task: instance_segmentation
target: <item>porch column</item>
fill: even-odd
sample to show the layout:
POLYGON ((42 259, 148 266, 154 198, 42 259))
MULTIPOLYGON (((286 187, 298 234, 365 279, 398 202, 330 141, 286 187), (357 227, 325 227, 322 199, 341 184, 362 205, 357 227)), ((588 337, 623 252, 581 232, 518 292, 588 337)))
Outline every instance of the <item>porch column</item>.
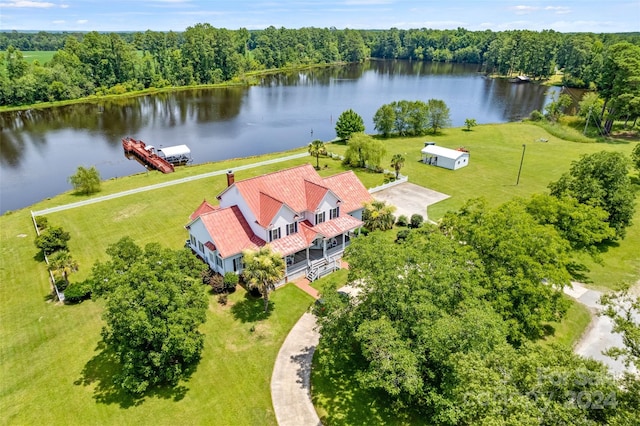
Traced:
POLYGON ((326 258, 327 256, 326 250, 327 248, 327 240, 325 239, 323 239, 323 257, 326 258))
POLYGON ((306 247, 306 257, 307 265, 310 265, 310 258, 309 251, 309 247, 306 247))

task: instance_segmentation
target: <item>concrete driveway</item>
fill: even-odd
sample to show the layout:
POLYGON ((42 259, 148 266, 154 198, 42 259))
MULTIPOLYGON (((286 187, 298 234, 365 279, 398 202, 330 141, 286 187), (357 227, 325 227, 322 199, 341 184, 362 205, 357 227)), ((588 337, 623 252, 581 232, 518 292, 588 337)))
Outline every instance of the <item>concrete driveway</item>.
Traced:
POLYGON ((409 182, 405 182, 396 186, 371 194, 376 200, 385 201, 397 207, 396 216, 403 215, 410 219, 411 215, 416 214, 422 215, 426 220, 428 219, 427 210, 427 206, 434 204, 450 197, 450 196, 409 182))
POLYGON ((633 366, 627 368, 621 360, 616 360, 605 355, 601 352, 612 347, 623 347, 624 343, 621 335, 613 332, 613 322, 609 317, 596 315, 603 309, 599 302, 602 293, 598 291, 586 288, 583 284, 576 282, 572 282, 572 288, 565 287, 564 292, 578 301, 590 309, 592 313, 592 319, 589 326, 574 348, 574 352, 582 356, 594 359, 600 361, 609 367, 612 373, 617 376, 621 375, 624 371, 637 372, 633 366))

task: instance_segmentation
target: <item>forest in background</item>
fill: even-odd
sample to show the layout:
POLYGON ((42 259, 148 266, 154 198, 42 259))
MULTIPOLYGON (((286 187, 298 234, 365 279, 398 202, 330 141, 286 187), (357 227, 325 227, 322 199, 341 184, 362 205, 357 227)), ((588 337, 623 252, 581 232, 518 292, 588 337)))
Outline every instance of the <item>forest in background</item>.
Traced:
POLYGON ((233 82, 248 84, 251 80, 247 73, 264 70, 361 61, 371 58, 478 64, 484 73, 506 76, 521 74, 536 79, 545 79, 561 71, 563 86, 598 89, 612 115, 633 119, 640 115, 640 86, 632 83, 640 74, 640 33, 604 34, 517 30, 497 32, 487 31, 414 29, 364 30, 325 28, 309 28, 291 29, 270 27, 263 30, 229 30, 204 23, 189 27, 183 32, 164 32, 98 33, 0 32, 0 92, 0 106, 17 106, 76 99, 96 95, 120 94, 152 88, 177 87, 233 82), (32 50, 56 51, 51 60, 44 63, 27 61, 22 52, 32 50))

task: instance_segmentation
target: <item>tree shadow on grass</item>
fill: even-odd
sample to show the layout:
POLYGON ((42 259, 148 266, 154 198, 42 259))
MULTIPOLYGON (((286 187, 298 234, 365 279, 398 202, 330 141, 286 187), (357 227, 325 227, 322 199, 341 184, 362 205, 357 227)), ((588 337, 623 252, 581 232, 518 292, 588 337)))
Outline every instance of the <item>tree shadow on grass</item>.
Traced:
POLYGON ((403 424, 424 424, 424 418, 416 410, 397 406, 392 398, 382 391, 364 388, 357 379, 358 365, 364 361, 356 357, 345 360, 343 364, 335 368, 322 367, 318 359, 318 351, 314 357, 311 381, 312 389, 311 393, 314 406, 321 408, 321 423, 334 425, 373 424, 398 425, 403 424))
POLYGON ((230 309, 235 319, 239 320, 244 323, 255 322, 264 320, 270 317, 271 313, 275 307, 275 303, 271 300, 269 300, 268 311, 264 312, 264 302, 262 297, 257 297, 251 294, 251 292, 246 292, 243 300, 234 304, 230 309))
MULTIPOLYGON (((144 393, 140 395, 134 395, 123 389, 113 381, 114 375, 118 373, 119 367, 119 363, 115 354, 101 341, 96 348, 96 355, 86 363, 81 373, 80 378, 73 383, 78 386, 94 386, 93 397, 97 402, 108 405, 113 404, 117 404, 122 408, 128 408, 141 405, 148 398, 172 399, 175 401, 179 401, 183 399, 189 389, 183 385, 171 386, 167 385, 163 386, 156 386, 149 389, 144 393)), ((190 377, 195 371, 197 363, 191 369, 186 372, 185 378, 190 377)))
POLYGON ((592 280, 587 276, 590 271, 587 266, 579 262, 570 262, 567 266, 567 270, 571 276, 572 280, 584 283, 588 283, 592 280))

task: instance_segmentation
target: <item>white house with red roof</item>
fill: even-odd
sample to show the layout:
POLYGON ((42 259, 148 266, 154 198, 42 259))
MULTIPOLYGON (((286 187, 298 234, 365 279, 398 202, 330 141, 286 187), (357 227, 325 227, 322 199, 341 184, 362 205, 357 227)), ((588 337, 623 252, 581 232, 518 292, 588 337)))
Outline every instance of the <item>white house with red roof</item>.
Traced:
POLYGON ((372 201, 372 197, 352 171, 322 178, 311 165, 307 164, 236 182, 233 173, 227 173, 227 188, 218 195, 219 205, 215 206, 205 200, 190 217, 191 221, 185 226, 189 232, 188 246, 206 261, 213 270, 221 274, 231 271, 239 274, 242 270, 242 251, 248 249, 257 249, 268 243, 272 250, 282 255, 286 263, 285 280, 305 274, 312 280, 339 267, 341 257, 351 238, 363 224, 361 219, 365 203, 372 201))

